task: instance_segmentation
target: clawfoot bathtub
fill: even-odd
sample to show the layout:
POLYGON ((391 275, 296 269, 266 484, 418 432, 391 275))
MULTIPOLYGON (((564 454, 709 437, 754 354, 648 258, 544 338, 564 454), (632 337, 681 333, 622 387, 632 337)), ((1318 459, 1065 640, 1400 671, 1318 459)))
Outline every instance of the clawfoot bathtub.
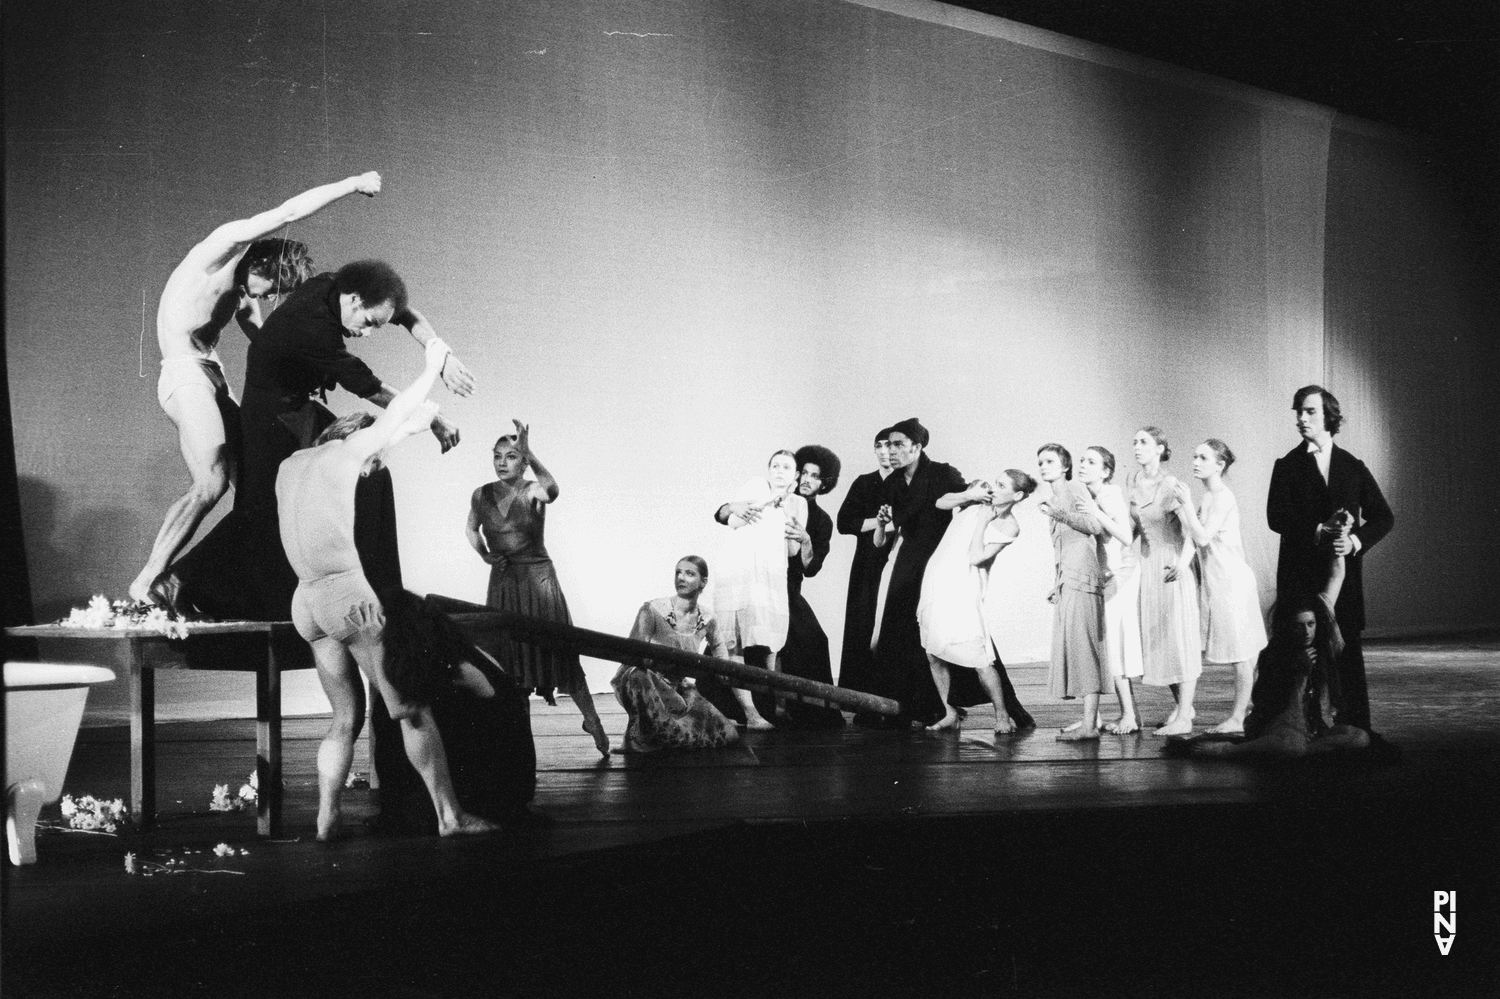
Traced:
POLYGON ((115 679, 112 670, 96 666, 41 663, 9 662, 4 664, 6 728, 6 766, 7 792, 6 837, 10 861, 17 866, 36 862, 34 839, 36 818, 42 805, 59 800, 90 685, 115 679))

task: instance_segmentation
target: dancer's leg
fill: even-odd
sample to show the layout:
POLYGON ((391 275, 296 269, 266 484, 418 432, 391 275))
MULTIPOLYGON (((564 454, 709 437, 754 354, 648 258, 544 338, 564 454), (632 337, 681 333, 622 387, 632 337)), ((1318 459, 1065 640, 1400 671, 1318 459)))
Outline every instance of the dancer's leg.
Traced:
POLYGON ((1249 707, 1254 677, 1254 661, 1246 660, 1234 664, 1235 674, 1235 699, 1230 715, 1222 722, 1210 729, 1211 732, 1225 734, 1238 734, 1244 732, 1244 723, 1249 707))
POLYGON ((1194 701, 1197 679, 1196 677, 1171 685, 1177 705, 1168 722, 1154 731, 1157 736, 1186 735, 1192 733, 1195 716, 1194 701))
POLYGON ((326 841, 337 837, 341 795, 352 761, 354 744, 364 721, 364 690, 354 662, 343 645, 335 639, 325 636, 311 643, 318 676, 333 712, 329 730, 321 742, 317 755, 319 802, 317 818, 317 839, 326 841))
POLYGON ((1101 734, 1098 725, 1100 694, 1090 693, 1083 696, 1083 713, 1080 722, 1067 728, 1057 736, 1057 741, 1086 741, 1097 740, 1101 734))
POLYGON ((392 716, 400 721, 404 748, 409 761, 421 777, 431 796, 437 815, 439 835, 488 833, 496 828, 492 823, 464 811, 457 800, 444 747, 430 708, 415 705, 401 697, 390 684, 384 669, 384 645, 381 638, 361 633, 350 641, 349 650, 360 667, 378 686, 392 716))
POLYGON ((227 445, 224 425, 213 388, 205 384, 187 384, 180 387, 168 398, 163 408, 178 428, 180 449, 191 476, 190 489, 169 507, 145 565, 128 589, 130 599, 140 601, 148 600, 150 583, 162 573, 191 538, 203 519, 228 489, 234 470, 234 457, 227 445))
POLYGON ((994 710, 995 722, 993 731, 997 734, 1007 734, 1015 732, 1018 726, 1007 709, 1004 687, 1000 674, 993 665, 988 664, 977 669, 977 678, 991 700, 994 710))
POLYGON ((1115 689, 1120 706, 1120 717, 1104 727, 1112 734, 1126 735, 1139 731, 1140 721, 1134 701, 1132 683, 1129 677, 1122 676, 1114 678, 1115 689))
POLYGON ((583 729, 592 736, 599 752, 606 758, 609 754, 609 742, 587 684, 587 680, 581 670, 569 692, 570 696, 583 716, 583 729))
POLYGON ((945 711, 943 718, 927 728, 931 731, 939 731, 953 728, 959 724, 959 715, 953 706, 948 703, 948 698, 951 687, 951 679, 948 663, 928 652, 927 657, 930 669, 940 702, 942 703, 945 711))
MULTIPOLYGON (((745 713, 747 729, 754 731, 772 730, 774 726, 764 718, 754 703, 751 691, 736 686, 735 693, 745 713)), ((765 661, 769 651, 765 646, 753 646, 744 650, 744 655, 730 655, 731 660, 751 665, 759 665, 765 661), (757 662, 746 662, 752 659, 757 662)))

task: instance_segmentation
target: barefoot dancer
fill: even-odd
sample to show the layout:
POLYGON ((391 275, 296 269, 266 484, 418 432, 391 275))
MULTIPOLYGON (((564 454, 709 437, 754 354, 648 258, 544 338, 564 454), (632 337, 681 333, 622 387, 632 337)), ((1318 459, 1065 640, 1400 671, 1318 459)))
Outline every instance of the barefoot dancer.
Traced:
POLYGON ((360 475, 379 465, 382 451, 407 436, 430 429, 437 405, 425 400, 449 352, 440 339, 427 343, 425 370, 411 386, 394 397, 377 419, 362 411, 338 420, 320 437, 318 446, 296 452, 282 463, 276 482, 281 542, 299 581, 292 603, 292 618, 300 635, 311 644, 320 681, 333 707, 332 725, 319 747, 317 765, 319 786, 318 839, 327 840, 337 836, 341 795, 364 714, 364 695, 358 672, 362 670, 383 696, 393 717, 399 719, 407 756, 426 784, 437 813, 440 835, 489 832, 494 826, 463 811, 455 795, 444 748, 429 707, 403 697, 387 677, 382 607, 363 572, 354 541, 355 491, 360 475))
MULTIPOLYGON (((465 532, 471 545, 491 567, 487 606, 571 625, 572 620, 543 540, 546 506, 559 496, 558 482, 529 449, 529 426, 513 420, 517 433, 498 437, 492 455, 497 480, 474 491, 465 532), (537 475, 535 481, 524 478, 528 467, 537 475)), ((533 688, 553 705, 556 688, 567 692, 583 716, 583 729, 592 736, 601 755, 609 756, 609 744, 576 653, 562 652, 523 643, 511 643, 523 687, 533 688)))
POLYGON ((380 174, 372 172, 308 190, 274 209, 221 226, 190 250, 167 280, 158 306, 157 329, 162 362, 157 389, 158 403, 178 428, 181 451, 192 480, 189 490, 169 507, 146 563, 127 591, 132 600, 145 601, 151 584, 189 540, 201 522, 227 490, 235 471, 240 425, 239 407, 227 384, 215 349, 223 326, 248 297, 252 316, 259 298, 292 290, 283 286, 279 267, 271 271, 259 257, 248 267, 240 266, 252 244, 283 226, 309 216, 337 200, 356 192, 372 197, 381 190, 380 174))
POLYGON ((1187 484, 1178 483, 1177 490, 1183 525, 1197 548, 1201 572, 1200 597, 1204 663, 1232 664, 1235 671, 1235 700, 1229 717, 1209 731, 1221 734, 1242 734, 1251 697, 1255 658, 1267 643, 1255 576, 1244 558, 1237 501, 1222 479, 1236 456, 1221 440, 1208 439, 1196 448, 1193 459, 1193 473, 1206 487, 1200 508, 1194 512, 1187 484))
POLYGON ((1096 517, 1109 533, 1104 547, 1111 578, 1105 592, 1105 635, 1108 664, 1120 707, 1119 718, 1102 726, 1109 733, 1124 735, 1139 732, 1140 721, 1133 697, 1132 680, 1143 674, 1138 612, 1139 602, 1138 556, 1134 546, 1134 527, 1123 492, 1112 481, 1116 465, 1113 454, 1101 446, 1091 446, 1082 453, 1077 462, 1077 480, 1086 487, 1075 506, 1076 512, 1096 517))
MULTIPOLYGON (((787 579, 787 558, 801 550, 800 540, 787 538, 789 525, 804 529, 808 519, 806 499, 797 494, 797 467, 794 452, 779 450, 771 456, 765 477, 758 477, 746 483, 731 502, 721 505, 715 519, 733 529, 723 548, 715 594, 714 610, 730 659, 776 671, 776 651, 785 646, 790 620, 787 579)), ((766 730, 774 727, 755 706, 750 691, 736 688, 749 730, 766 730)))
POLYGON ((1011 509, 1033 492, 1037 484, 1027 473, 1008 468, 991 483, 976 481, 963 491, 938 498, 937 507, 957 510, 925 569, 917 612, 921 638, 946 716, 928 730, 956 728, 961 717, 948 700, 952 684, 951 665, 971 669, 989 696, 995 712, 994 733, 1004 735, 1035 724, 1020 705, 1009 680, 985 618, 983 604, 988 577, 996 556, 1019 536, 1019 528, 1011 509))
POLYGON ((1184 541, 1182 503, 1176 489, 1179 480, 1163 471, 1160 464, 1170 458, 1170 447, 1159 428, 1148 426, 1138 431, 1132 442, 1139 470, 1131 475, 1127 492, 1133 518, 1140 530, 1140 623, 1145 683, 1170 687, 1175 701, 1172 713, 1154 733, 1158 735, 1185 735, 1193 731, 1195 687, 1202 670, 1201 641, 1196 583, 1190 566, 1195 549, 1184 541))
POLYGON ((1083 714, 1079 727, 1066 729, 1057 736, 1059 741, 1098 740, 1099 696, 1111 686, 1104 642, 1104 591, 1109 572, 1100 538, 1107 532, 1096 517, 1076 512, 1075 507, 1084 489, 1071 483, 1072 455, 1061 444, 1046 444, 1038 452, 1039 478, 1051 486, 1051 498, 1038 506, 1050 519, 1057 575, 1049 600, 1055 605, 1049 682, 1052 695, 1066 699, 1083 698, 1083 714))

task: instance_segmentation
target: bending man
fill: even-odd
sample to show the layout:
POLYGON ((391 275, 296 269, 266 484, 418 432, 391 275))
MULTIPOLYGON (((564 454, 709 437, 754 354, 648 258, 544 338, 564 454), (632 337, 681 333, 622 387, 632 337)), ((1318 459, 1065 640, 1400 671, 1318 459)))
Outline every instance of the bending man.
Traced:
POLYGON ((441 836, 487 832, 495 826, 462 810, 456 798, 445 752, 429 706, 413 702, 390 684, 385 661, 383 610, 362 569, 354 538, 355 492, 360 476, 379 467, 381 451, 406 437, 430 429, 438 407, 425 399, 451 351, 437 338, 427 341, 425 370, 411 386, 394 396, 377 419, 364 411, 339 419, 324 432, 315 447, 299 451, 283 461, 275 484, 282 544, 299 581, 292 603, 292 618, 300 635, 311 644, 318 674, 334 712, 330 730, 320 745, 317 761, 319 787, 318 838, 325 841, 337 835, 340 796, 352 761, 354 742, 364 721, 364 694, 358 673, 361 669, 383 696, 393 718, 399 719, 406 754, 432 795, 441 836))
POLYGON ((238 458, 239 418, 237 402, 228 387, 216 351, 221 329, 249 297, 252 314, 260 298, 286 291, 276 274, 240 266, 252 244, 287 224, 309 216, 355 191, 373 197, 381 188, 380 174, 372 172, 305 191, 274 209, 218 227, 190 251, 168 278, 157 309, 158 344, 163 359, 156 393, 161 407, 178 428, 181 451, 192 480, 189 490, 169 507, 146 564, 128 589, 133 600, 147 600, 150 584, 171 562, 229 486, 238 458))

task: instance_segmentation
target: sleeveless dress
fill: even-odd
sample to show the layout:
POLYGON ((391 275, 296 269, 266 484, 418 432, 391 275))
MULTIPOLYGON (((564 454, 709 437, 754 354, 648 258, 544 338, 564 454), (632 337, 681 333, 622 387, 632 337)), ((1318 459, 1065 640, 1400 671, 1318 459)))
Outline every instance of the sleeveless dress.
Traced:
MULTIPOLYGON (((492 565, 486 602, 489 607, 565 624, 573 623, 554 568, 543 542, 546 505, 529 501, 522 495, 514 495, 503 509, 492 484, 477 489, 472 500, 473 513, 490 552, 505 556, 505 563, 492 565)), ((572 690, 585 681, 578 655, 508 640, 501 647, 503 665, 513 665, 523 687, 533 689, 553 704, 555 689, 572 690)))
POLYGON ((1166 569, 1176 563, 1186 540, 1175 512, 1179 505, 1174 490, 1177 479, 1167 474, 1152 488, 1141 486, 1138 473, 1131 475, 1128 493, 1133 517, 1140 526, 1139 597, 1139 618, 1145 683, 1162 686, 1197 678, 1202 672, 1201 639, 1196 581, 1191 571, 1181 573, 1173 583, 1165 580, 1166 569))
POLYGON ((1203 658, 1208 663, 1235 663, 1252 660, 1268 643, 1261 611, 1256 580, 1244 557, 1237 500, 1227 488, 1220 492, 1207 494, 1200 505, 1199 517, 1206 522, 1211 499, 1228 506, 1222 525, 1206 545, 1198 549, 1198 559, 1202 578, 1199 592, 1203 658))
MULTIPOLYGON (((992 664, 997 659, 994 644, 983 610, 988 572, 969 563, 969 550, 976 526, 986 514, 983 504, 972 504, 955 511, 952 520, 927 565, 923 576, 917 613, 922 645, 926 652, 948 663, 973 669, 992 664)), ((985 529, 984 543, 997 543, 1009 540, 999 533, 1000 520, 993 520, 985 529)))
MULTIPOLYGON (((765 507, 755 521, 748 523, 731 516, 730 530, 715 567, 713 612, 729 656, 740 656, 749 647, 764 646, 775 652, 785 646, 789 621, 787 581, 788 547, 784 532, 789 519, 806 524, 806 504, 802 496, 786 496, 779 505, 765 507)), ((761 504, 772 498, 770 484, 759 477, 743 485, 732 500, 761 504)))
MULTIPOLYGON (((1139 557, 1134 544, 1126 545, 1111 535, 1104 544, 1111 581, 1105 592, 1105 640, 1110 678, 1137 678, 1143 675, 1139 618, 1139 557)), ((1113 519, 1129 518, 1129 509, 1123 493, 1117 484, 1102 484, 1096 500, 1103 511, 1113 519)))
MULTIPOLYGON (((738 741, 737 727, 694 687, 676 682, 648 666, 622 664, 611 682, 617 698, 629 717, 623 745, 627 752, 648 752, 666 748, 687 749, 721 747, 738 741)), ((663 597, 641 605, 629 638, 725 659, 725 649, 712 616, 699 609, 696 614, 681 621, 676 616, 673 597, 663 597)))

